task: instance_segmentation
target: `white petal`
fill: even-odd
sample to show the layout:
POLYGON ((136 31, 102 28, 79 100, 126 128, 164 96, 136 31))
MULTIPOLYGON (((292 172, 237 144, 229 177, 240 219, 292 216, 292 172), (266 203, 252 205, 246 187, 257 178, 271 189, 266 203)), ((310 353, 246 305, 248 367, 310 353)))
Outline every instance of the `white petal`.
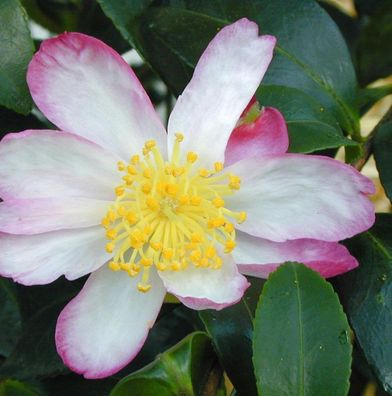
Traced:
POLYGON ((79 197, 111 200, 114 196, 114 187, 120 183, 121 177, 116 165, 119 158, 106 151, 97 145, 73 134, 49 130, 28 130, 23 132, 9 134, 0 141, 0 195, 3 199, 12 198, 25 199, 55 197, 79 197))
POLYGON ((104 201, 82 198, 51 198, 26 200, 9 200, 0 203, 0 231, 13 234, 37 234, 45 232, 63 229, 69 229, 94 226, 100 224, 101 220, 105 215, 111 203, 110 201, 104 201))
POLYGON ((224 262, 221 269, 197 268, 190 264, 186 270, 176 271, 160 271, 159 275, 163 281, 167 291, 173 294, 185 305, 193 309, 201 310, 204 309, 214 309, 219 310, 227 306, 234 304, 240 300, 249 285, 246 279, 239 273, 235 264, 230 256, 224 255, 224 262))
POLYGON ((82 290, 64 309, 58 319, 56 331, 56 341, 57 349, 65 364, 78 374, 83 374, 85 378, 101 378, 109 376, 117 372, 132 360, 137 354, 143 345, 149 330, 153 326, 163 301, 165 290, 155 271, 152 274, 151 280, 152 286, 151 290, 146 293, 139 292, 136 287, 138 280, 130 278, 124 271, 114 272, 104 266, 90 276, 82 290))
POLYGON ((13 235, 0 233, 0 275, 8 277, 12 277, 15 281, 26 285, 47 284, 57 279, 60 275, 65 275, 67 279, 74 280, 96 270, 111 257, 105 250, 106 239, 102 227, 98 226, 81 229, 64 230, 34 235, 13 235))
POLYGON ((241 189, 225 200, 230 209, 246 211, 248 215, 246 221, 236 227, 252 235, 279 242, 294 239, 308 238, 329 241, 338 241, 352 236, 369 228, 374 223, 374 207, 365 194, 374 194, 374 185, 369 179, 357 172, 354 168, 327 157, 295 154, 286 154, 242 160, 227 168, 227 171, 240 176, 242 180, 241 189))
POLYGON ((44 41, 29 66, 27 80, 33 99, 45 116, 62 130, 77 134, 97 143, 127 160, 132 153, 139 152, 147 139, 156 139, 161 148, 165 149, 166 133, 146 93, 134 73, 118 53, 99 40, 79 33, 65 33, 54 38, 44 41))
POLYGON ((276 39, 271 36, 258 36, 258 25, 244 18, 231 25, 224 27, 210 43, 202 55, 195 69, 192 79, 178 99, 169 120, 169 154, 172 147, 175 133, 180 132, 184 134, 185 138, 182 144, 183 151, 196 151, 199 155, 199 163, 205 166, 210 166, 217 161, 223 162, 227 142, 242 112, 250 101, 266 71, 271 60, 276 39))

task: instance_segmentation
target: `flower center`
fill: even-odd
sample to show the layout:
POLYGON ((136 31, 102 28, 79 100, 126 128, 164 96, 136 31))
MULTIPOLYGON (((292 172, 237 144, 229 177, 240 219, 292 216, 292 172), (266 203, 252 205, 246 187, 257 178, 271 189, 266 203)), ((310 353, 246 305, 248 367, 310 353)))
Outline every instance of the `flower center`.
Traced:
POLYGON ((180 146, 185 136, 178 133, 175 140, 171 160, 165 162, 154 140, 147 141, 143 149, 143 156, 133 155, 128 164, 118 162, 118 170, 123 173, 123 183, 115 188, 116 199, 102 220, 109 241, 106 245, 106 251, 113 254, 113 259, 108 266, 115 271, 124 270, 132 277, 141 274, 141 280, 138 284, 139 291, 146 292, 151 288, 149 282, 149 274, 152 264, 160 271, 181 271, 192 265, 201 269, 205 268, 220 269, 223 261, 220 255, 231 253, 235 246, 235 229, 232 221, 240 223, 246 220, 246 212, 233 212, 225 207, 224 197, 231 195, 240 188, 241 178, 232 174, 223 172, 223 163, 215 162, 213 170, 196 167, 198 156, 196 152, 188 152, 184 161, 180 160, 180 146))

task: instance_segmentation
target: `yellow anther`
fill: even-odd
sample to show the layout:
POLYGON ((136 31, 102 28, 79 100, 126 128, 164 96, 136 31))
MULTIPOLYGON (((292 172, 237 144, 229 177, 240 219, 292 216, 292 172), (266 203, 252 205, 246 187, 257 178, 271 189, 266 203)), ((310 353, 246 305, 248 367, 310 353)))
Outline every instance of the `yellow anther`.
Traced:
POLYGON ((181 205, 185 205, 189 204, 190 198, 188 195, 182 195, 178 200, 181 205))
POLYGON ((132 175, 137 175, 138 173, 138 171, 136 167, 132 165, 128 165, 127 168, 127 172, 132 175))
POLYGON ((224 207, 225 203, 225 202, 222 198, 218 197, 215 197, 212 201, 213 205, 217 208, 221 208, 224 207))
POLYGON ((205 252, 205 256, 208 258, 214 258, 212 257, 216 256, 216 251, 214 247, 211 246, 207 248, 205 252))
POLYGON ((137 275, 140 271, 140 265, 135 263, 132 263, 131 265, 130 263, 130 267, 128 271, 127 271, 129 275, 133 277, 137 275))
POLYGON ((235 228, 233 224, 228 222, 225 225, 225 231, 229 233, 232 233, 233 232, 235 228))
POLYGON ((223 170, 224 168, 224 166, 222 162, 215 162, 214 164, 214 168, 216 172, 219 172, 223 170))
POLYGON ((242 211, 238 213, 238 218, 237 222, 240 224, 244 222, 247 218, 247 213, 243 211, 242 211))
POLYGON ((131 211, 127 212, 125 217, 128 223, 131 225, 135 224, 137 222, 138 218, 136 214, 137 213, 135 213, 131 211))
POLYGON ((179 187, 177 184, 173 184, 169 183, 170 184, 166 184, 165 189, 165 190, 168 195, 175 196, 177 194, 179 187))
POLYGON ((199 262, 200 258, 201 260, 202 255, 200 251, 198 250, 194 250, 190 253, 189 257, 191 261, 195 263, 195 262, 199 262))
POLYGON ((113 271, 118 271, 122 268, 121 267, 119 263, 114 261, 110 261, 108 267, 109 265, 109 268, 113 271))
POLYGON ((131 175, 126 175, 121 178, 125 181, 124 182, 129 186, 132 185, 133 181, 133 179, 131 175))
POLYGON ((234 175, 230 175, 229 178, 229 186, 231 189, 238 190, 240 189, 241 181, 240 177, 234 175))
POLYGON ((160 206, 159 202, 155 199, 151 197, 147 197, 146 201, 146 205, 153 211, 159 211, 160 207, 160 206))
POLYGON ((206 177, 210 176, 210 171, 206 170, 208 169, 202 168, 199 171, 199 176, 206 178, 206 177))
POLYGON ((119 186, 115 188, 115 192, 116 196, 120 197, 121 196, 125 193, 125 189, 124 186, 119 186))
POLYGON ((165 271, 167 268, 167 264, 166 264, 163 262, 157 262, 156 265, 156 269, 157 267, 158 271, 165 271))
POLYGON ((150 182, 145 182, 144 184, 143 182, 141 189, 144 194, 149 194, 151 192, 152 188, 152 186, 150 182))
POLYGON ((188 152, 187 155, 187 161, 190 163, 194 163, 196 162, 198 158, 198 154, 194 152, 188 152))
POLYGON ((143 146, 142 153, 145 157, 146 156, 149 154, 150 150, 148 148, 144 147, 143 146))
POLYGON ((151 227, 148 225, 146 225, 143 229, 143 233, 145 237, 148 237, 150 235, 151 231, 151 227))
POLYGON ((146 258, 144 257, 140 260, 140 264, 144 266, 151 266, 153 262, 154 261, 150 258, 146 258))
POLYGON ((167 260, 171 260, 173 258, 174 254, 174 252, 172 248, 164 248, 162 253, 163 257, 167 260))
POLYGON ((127 263, 123 262, 125 263, 120 263, 120 266, 122 270, 126 271, 130 271, 131 269, 131 263, 127 263))
POLYGON ((174 167, 171 165, 166 165, 164 169, 166 174, 168 175, 172 175, 173 173, 174 167))
POLYGON ((109 223, 111 223, 109 218, 108 217, 104 217, 101 221, 101 225, 106 228, 111 224, 109 223))
POLYGON ((225 247, 224 252, 227 253, 231 253, 234 249, 236 245, 236 243, 232 240, 227 240, 225 244, 225 247))
POLYGON ((112 242, 110 242, 106 244, 105 248, 108 253, 112 253, 113 252, 115 248, 115 244, 112 242))
POLYGON ((182 142, 184 139, 184 135, 181 133, 175 133, 176 141, 178 142, 182 142))
POLYGON ((158 242, 150 242, 150 245, 153 250, 157 251, 161 251, 163 247, 162 243, 158 242))
POLYGON ((156 146, 156 141, 152 139, 153 140, 150 140, 146 141, 145 146, 146 148, 150 150, 151 149, 156 146))
POLYGON ((180 271, 182 268, 181 263, 178 261, 173 261, 170 265, 170 269, 174 271, 180 271))
POLYGON ((200 266, 203 267, 207 267, 209 263, 209 261, 207 257, 202 257, 200 261, 199 262, 200 266))
POLYGON ((202 234, 194 232, 196 233, 192 233, 191 237, 191 241, 194 243, 199 243, 203 241, 203 239, 202 234))
POLYGON ((215 218, 209 219, 208 223, 208 227, 211 228, 217 228, 223 226, 225 224, 225 220, 224 217, 217 217, 215 218))
POLYGON ((173 168, 172 173, 172 175, 176 177, 180 176, 185 173, 185 167, 175 167, 177 168, 173 168))
POLYGON ((117 214, 122 217, 126 215, 126 211, 125 207, 121 206, 120 205, 117 209, 117 214))
POLYGON ((108 229, 106 232, 106 237, 109 239, 113 240, 115 239, 117 235, 117 231, 114 229, 108 229))
POLYGON ((137 165, 140 161, 140 156, 138 155, 134 155, 131 157, 131 161, 130 161, 133 165, 137 165))
POLYGON ((223 261, 221 257, 218 256, 215 258, 214 269, 220 269, 222 267, 223 261))
POLYGON ((120 171, 124 171, 126 167, 125 163, 121 161, 120 160, 117 164, 117 169, 120 171))
POLYGON ((202 200, 200 196, 197 196, 195 195, 191 197, 190 200, 191 205, 195 206, 199 206, 200 205, 202 200))
POLYGON ((149 284, 144 284, 140 282, 137 285, 137 287, 139 291, 144 293, 148 292, 151 288, 151 285, 149 284))
POLYGON ((150 168, 146 168, 145 170, 144 168, 143 175, 144 177, 148 179, 151 179, 152 177, 152 170, 150 168))
POLYGON ((113 210, 109 210, 107 214, 107 217, 111 223, 112 222, 115 221, 117 217, 115 211, 113 210))

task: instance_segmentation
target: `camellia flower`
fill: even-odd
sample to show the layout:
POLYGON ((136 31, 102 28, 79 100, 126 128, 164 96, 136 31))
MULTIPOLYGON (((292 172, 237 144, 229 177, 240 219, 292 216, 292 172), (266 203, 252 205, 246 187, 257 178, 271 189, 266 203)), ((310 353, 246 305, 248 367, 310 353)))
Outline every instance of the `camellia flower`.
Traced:
POLYGON ((287 154, 288 136, 284 120, 277 110, 270 108, 259 110, 251 100, 272 58, 275 37, 258 35, 257 25, 244 18, 218 32, 201 57, 191 80, 178 100, 169 119, 167 135, 144 90, 131 69, 117 53, 100 41, 82 34, 69 33, 44 41, 29 66, 27 80, 34 101, 47 118, 62 130, 30 130, 5 136, 0 145, 0 194, 3 200, 0 207, 0 273, 26 285, 50 283, 63 274, 70 280, 92 273, 82 290, 63 310, 57 322, 56 341, 58 352, 69 367, 87 378, 99 378, 113 374, 135 357, 155 320, 167 290, 193 309, 220 309, 239 301, 249 284, 241 273, 264 277, 285 260, 301 261, 325 276, 333 276, 355 267, 358 263, 338 241, 365 230, 374 223, 374 209, 366 195, 373 193, 373 183, 352 168, 327 157, 287 154))

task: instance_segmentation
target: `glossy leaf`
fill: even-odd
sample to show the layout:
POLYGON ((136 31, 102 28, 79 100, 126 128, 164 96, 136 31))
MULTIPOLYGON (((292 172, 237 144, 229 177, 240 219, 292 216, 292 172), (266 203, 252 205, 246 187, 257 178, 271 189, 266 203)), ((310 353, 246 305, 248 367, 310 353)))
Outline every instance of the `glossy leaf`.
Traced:
MULTIPOLYGON (((297 0, 288 2, 284 0, 271 1, 267 0, 226 1, 166 0, 160 6, 154 7, 150 1, 120 1, 98 0, 104 11, 112 20, 122 33, 140 52, 144 57, 159 73, 177 95, 181 92, 190 78, 195 64, 208 43, 220 28, 244 16, 259 23, 261 32, 276 35, 278 42, 274 59, 266 76, 264 83, 268 85, 279 85, 297 89, 314 98, 337 120, 346 131, 358 132, 358 114, 356 102, 356 87, 355 76, 350 57, 343 39, 335 24, 316 2, 308 0, 297 0)), ((301 107, 301 97, 296 106, 301 107)))
POLYGON ((349 338, 349 327, 336 294, 330 284, 313 271, 301 264, 288 263, 279 267, 277 271, 271 274, 263 289, 256 312, 254 327, 254 339, 253 346, 255 371, 259 393, 266 396, 295 395, 346 395, 348 391, 352 348, 349 338))
POLYGON ((0 104, 19 113, 26 114, 31 110, 32 102, 27 88, 26 77, 27 66, 34 52, 34 46, 30 34, 27 22, 27 17, 24 10, 21 6, 19 0, 2 0, 0 3, 0 40, 1 44, 0 71, 0 104))
POLYGON ((357 49, 358 71, 360 82, 365 85, 377 79, 389 76, 392 72, 392 27, 391 23, 392 13, 392 3, 390 2, 379 9, 371 18, 364 28, 359 40, 357 49))
POLYGON ((360 266, 355 270, 337 279, 343 303, 356 337, 368 361, 386 391, 392 392, 392 346, 391 342, 392 324, 392 214, 378 214, 375 226, 368 231, 348 241, 347 245, 352 253, 360 261, 360 266))
POLYGON ((0 395, 3 396, 39 396, 39 393, 32 389, 30 387, 23 383, 15 380, 8 379, 2 382, 0 380, 0 395))
POLYGON ((113 390, 110 395, 115 396, 141 395, 146 396, 176 396, 180 395, 187 396, 203 395, 203 390, 207 387, 211 386, 211 381, 219 389, 221 381, 221 374, 219 370, 216 366, 217 362, 210 339, 205 333, 199 332, 191 334, 179 343, 162 354, 158 356, 156 360, 142 369, 122 379, 113 390))
POLYGON ((252 342, 254 310, 261 292, 264 281, 259 279, 252 279, 252 284, 241 301, 233 306, 224 309, 220 311, 212 310, 205 310, 199 312, 200 317, 213 341, 214 347, 221 363, 234 387, 235 387, 239 396, 248 396, 257 395, 257 392, 253 370, 252 357, 252 342))
POLYGON ((392 155, 391 157, 392 149, 392 108, 377 127, 376 133, 374 139, 373 145, 374 155, 382 184, 388 197, 392 202, 392 155))
POLYGON ((305 153, 343 146, 357 146, 358 144, 344 136, 335 118, 330 113, 325 111, 325 108, 309 95, 296 89, 282 86, 278 86, 262 85, 257 92, 257 97, 260 103, 264 106, 276 106, 283 114, 287 124, 289 135, 289 152, 305 153), (297 106, 300 100, 301 106, 297 106))
POLYGON ((21 317, 16 287, 11 280, 0 277, 0 356, 7 357, 15 345, 21 333, 21 317))

